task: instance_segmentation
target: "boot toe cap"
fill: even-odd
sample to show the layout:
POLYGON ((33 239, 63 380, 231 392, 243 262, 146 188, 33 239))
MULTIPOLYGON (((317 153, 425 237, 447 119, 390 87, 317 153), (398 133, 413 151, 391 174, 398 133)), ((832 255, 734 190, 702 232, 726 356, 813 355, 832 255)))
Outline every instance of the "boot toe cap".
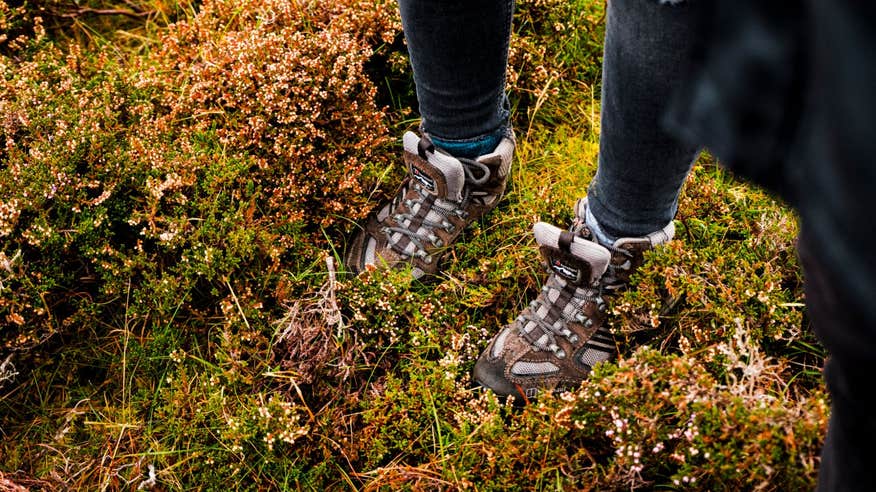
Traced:
POLYGON ((490 390, 498 396, 503 397, 511 396, 522 397, 519 386, 508 380, 505 374, 505 362, 501 359, 491 360, 484 353, 476 363, 474 368, 473 375, 474 381, 479 385, 490 390))

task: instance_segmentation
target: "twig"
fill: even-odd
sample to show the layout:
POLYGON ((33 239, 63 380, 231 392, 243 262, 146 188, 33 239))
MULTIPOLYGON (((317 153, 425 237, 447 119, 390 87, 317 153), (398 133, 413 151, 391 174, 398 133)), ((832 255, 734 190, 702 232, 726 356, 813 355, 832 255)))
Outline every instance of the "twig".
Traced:
POLYGON ((0 365, 0 386, 2 386, 5 382, 13 380, 18 373, 15 367, 11 361, 14 354, 9 354, 6 358, 0 365))
POLYGON ((156 486, 157 482, 156 470, 154 465, 150 463, 147 465, 148 469, 148 477, 145 479, 138 485, 137 490, 142 490, 151 489, 156 486))
POLYGON ((251 327, 249 323, 245 313, 242 308, 230 282, 226 277, 225 282, 231 294, 238 311, 242 318, 248 330, 251 330, 251 327))

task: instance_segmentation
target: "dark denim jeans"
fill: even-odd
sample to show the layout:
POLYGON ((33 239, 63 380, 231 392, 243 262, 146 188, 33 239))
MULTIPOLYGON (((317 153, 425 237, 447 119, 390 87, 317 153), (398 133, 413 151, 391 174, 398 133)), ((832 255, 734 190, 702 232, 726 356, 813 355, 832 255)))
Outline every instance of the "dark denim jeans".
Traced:
POLYGON ((415 80, 423 130, 435 137, 449 141, 474 141, 487 137, 504 134, 508 127, 509 111, 504 89, 514 0, 399 0, 401 15, 415 80))
POLYGON ((588 190, 589 207, 604 232, 613 237, 642 236, 662 228, 676 216, 678 193, 698 152, 697 148, 682 143, 663 129, 661 121, 668 103, 689 69, 697 31, 695 26, 697 2, 660 5, 650 0, 611 0, 608 4, 606 33, 604 49, 600 146, 598 171, 588 190))
MULTIPOLYGON (((677 196, 698 150, 680 142, 661 129, 660 120, 668 100, 688 68, 695 30, 691 26, 696 4, 661 5, 651 0, 612 0, 609 4, 605 46, 599 169, 589 189, 590 207, 602 230, 613 236, 641 236, 661 228, 674 218, 677 208, 677 196)), ((413 67, 424 131, 435 137, 449 141, 475 141, 504 133, 508 126, 508 109, 504 86, 514 0, 399 0, 404 28, 413 67)))

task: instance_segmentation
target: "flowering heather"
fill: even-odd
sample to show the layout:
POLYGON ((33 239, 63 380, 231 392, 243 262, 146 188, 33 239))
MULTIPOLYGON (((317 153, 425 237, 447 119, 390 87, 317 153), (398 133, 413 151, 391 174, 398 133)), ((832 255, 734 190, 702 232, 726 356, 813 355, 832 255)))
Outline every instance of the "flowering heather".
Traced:
POLYGON ((167 0, 115 0, 0 2, 0 470, 0 490, 379 490, 628 490, 793 490, 813 488, 828 410, 818 371, 824 356, 807 333, 794 247, 795 217, 768 196, 732 180, 705 157, 681 194, 677 241, 648 255, 646 263, 613 307, 613 327, 626 346, 620 361, 600 366, 585 386, 560 396, 542 398, 523 409, 472 388, 471 367, 491 335, 515 316, 540 289, 539 257, 528 230, 534 221, 569 222, 571 206, 594 171, 598 146, 598 77, 604 1, 518 0, 508 75, 518 147, 509 190, 496 212, 473 224, 437 282, 425 286, 403 271, 373 271, 351 278, 338 260, 350 231, 396 185, 404 172, 396 139, 413 121, 416 103, 394 0, 167 0), (654 349, 633 349, 647 338, 654 349))
POLYGON ((267 262, 277 265, 282 258, 318 257, 326 229, 344 230, 368 212, 367 189, 374 186, 376 171, 387 165, 387 117, 375 101, 377 89, 363 68, 378 45, 392 41, 400 31, 393 10, 379 2, 292 2, 255 0, 244 4, 222 0, 205 3, 197 15, 168 27, 159 41, 160 48, 147 57, 120 61, 107 48, 92 55, 73 43, 64 50, 47 39, 37 18, 34 37, 0 62, 4 76, 0 90, 0 156, 6 164, 0 171, 0 234, 3 254, 8 258, 11 277, 0 292, 0 317, 27 330, 0 333, 9 347, 26 347, 40 342, 79 316, 86 316, 128 289, 144 300, 127 308, 148 313, 162 305, 156 293, 164 292, 168 301, 203 278, 210 280, 228 276, 244 265, 267 262))
MULTIPOLYGON (((133 136, 143 159, 156 158, 152 168, 184 174, 204 171, 204 162, 175 161, 154 153, 157 148, 171 153, 198 135, 213 133, 226 159, 250 160, 247 171, 240 176, 248 185, 262 190, 258 206, 266 220, 295 229, 305 225, 331 226, 340 219, 361 219, 367 211, 363 182, 365 168, 385 159, 376 151, 389 141, 385 115, 375 102, 376 88, 363 69, 377 44, 392 42, 401 27, 384 2, 301 2, 255 0, 242 3, 223 0, 205 3, 196 17, 173 25, 132 84, 158 92, 154 124, 133 136), (168 129, 175 135, 174 141, 160 144, 168 129)), ((287 247, 299 238, 289 235, 278 238, 278 243, 287 247)))

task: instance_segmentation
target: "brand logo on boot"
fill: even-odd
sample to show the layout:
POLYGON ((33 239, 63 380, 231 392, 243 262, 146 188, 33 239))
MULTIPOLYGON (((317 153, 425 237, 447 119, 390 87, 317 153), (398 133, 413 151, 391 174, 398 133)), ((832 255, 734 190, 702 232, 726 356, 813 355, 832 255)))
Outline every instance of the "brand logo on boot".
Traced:
POLYGON ((429 191, 434 193, 436 189, 435 181, 424 172, 415 166, 411 166, 412 176, 422 185, 429 191))
POLYGON ((581 270, 572 266, 565 264, 560 259, 552 259, 551 264, 552 270, 562 277, 573 282, 579 282, 581 279, 581 270))

